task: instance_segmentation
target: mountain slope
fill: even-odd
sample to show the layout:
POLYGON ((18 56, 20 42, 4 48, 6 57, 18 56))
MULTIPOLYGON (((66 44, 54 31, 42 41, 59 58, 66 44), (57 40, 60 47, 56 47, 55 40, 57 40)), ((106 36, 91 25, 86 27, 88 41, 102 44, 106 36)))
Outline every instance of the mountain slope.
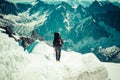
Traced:
MULTIPOLYGON (((120 47, 120 42, 119 38, 120 34, 119 22, 120 17, 119 16, 120 12, 120 8, 119 7, 114 5, 110 2, 106 1, 105 2, 101 1, 93 1, 91 5, 87 7, 83 7, 82 5, 74 6, 69 4, 65 2, 49 3, 43 2, 39 0, 38 0, 34 2, 29 4, 23 3, 19 4, 12 4, 6 1, 10 5, 13 6, 12 10, 11 10, 12 12, 14 8, 14 11, 17 12, 17 15, 13 14, 8 10, 8 11, 7 15, 1 12, 0 17, 0 25, 3 26, 8 26, 12 28, 13 32, 14 32, 21 36, 26 36, 33 37, 36 39, 43 39, 47 41, 49 45, 53 46, 52 45, 53 35, 54 32, 59 32, 64 40, 64 50, 72 50, 83 53, 94 52, 98 58, 102 61, 106 61, 106 58, 104 57, 105 59, 99 57, 103 57, 105 55, 100 54, 99 56, 99 47, 108 48, 113 46, 120 47), (19 9, 20 12, 18 12, 19 9), (15 10, 14 7, 16 8, 15 10), (22 8, 25 7, 24 9, 22 8)), ((5 6, 7 6, 7 4, 5 4, 4 7, 0 7, 1 11, 5 6)), ((1 4, 3 4, 6 2, 3 0, 2 0, 1 4)), ((109 60, 112 61, 113 59, 109 60)))
POLYGON ((120 10, 118 6, 116 6, 110 2, 108 1, 102 1, 104 2, 95 0, 88 8, 87 6, 87 11, 97 14, 102 13, 104 13, 108 11, 119 11, 120 10))
POLYGON ((27 10, 29 10, 27 9, 31 7, 31 5, 29 4, 23 4, 19 3, 15 4, 16 3, 9 2, 5 0, 1 0, 0 3, 0 14, 8 15, 9 14, 18 15, 18 13, 23 12, 27 10))

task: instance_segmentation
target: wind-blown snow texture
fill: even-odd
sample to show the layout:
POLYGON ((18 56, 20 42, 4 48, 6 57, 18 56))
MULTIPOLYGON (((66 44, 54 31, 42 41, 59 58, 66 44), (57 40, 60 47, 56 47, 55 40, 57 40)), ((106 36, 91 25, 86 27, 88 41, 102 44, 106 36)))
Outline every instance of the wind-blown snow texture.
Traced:
POLYGON ((55 79, 60 80, 109 80, 107 71, 106 70, 106 69, 100 61, 91 53, 84 55, 79 54, 75 52, 67 52, 62 50, 61 62, 56 62, 55 57, 55 53, 53 48, 49 46, 44 42, 42 41, 38 41, 39 43, 34 48, 32 52, 32 54, 30 54, 26 52, 24 52, 23 48, 19 46, 17 42, 14 41, 14 39, 8 37, 7 35, 0 32, 1 37, 0 40, 0 80, 57 80, 55 79))

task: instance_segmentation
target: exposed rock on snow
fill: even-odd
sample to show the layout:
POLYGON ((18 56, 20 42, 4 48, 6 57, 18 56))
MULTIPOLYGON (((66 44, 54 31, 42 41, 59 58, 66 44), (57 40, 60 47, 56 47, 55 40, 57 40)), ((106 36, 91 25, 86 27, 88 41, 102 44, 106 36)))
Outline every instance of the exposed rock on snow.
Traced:
POLYGON ((99 47, 99 53, 100 53, 106 57, 106 61, 114 62, 119 63, 120 61, 120 48, 115 46, 110 46, 112 47, 105 48, 99 47))

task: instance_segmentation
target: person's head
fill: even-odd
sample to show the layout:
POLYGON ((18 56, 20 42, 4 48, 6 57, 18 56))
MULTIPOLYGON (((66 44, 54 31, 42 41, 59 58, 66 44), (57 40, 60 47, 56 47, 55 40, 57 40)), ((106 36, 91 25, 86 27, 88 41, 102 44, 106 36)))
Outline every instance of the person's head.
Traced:
POLYGON ((54 35, 59 35, 59 33, 58 32, 54 32, 54 35))
POLYGON ((57 32, 54 33, 54 38, 60 38, 60 34, 57 32))

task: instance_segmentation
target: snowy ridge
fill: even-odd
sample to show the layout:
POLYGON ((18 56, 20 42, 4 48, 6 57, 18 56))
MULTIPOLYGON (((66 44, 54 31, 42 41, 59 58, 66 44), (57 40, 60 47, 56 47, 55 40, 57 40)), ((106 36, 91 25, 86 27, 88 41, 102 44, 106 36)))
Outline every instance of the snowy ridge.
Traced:
POLYGON ((31 34, 32 30, 33 30, 37 27, 41 25, 43 25, 46 20, 49 13, 47 13, 41 16, 41 15, 38 14, 40 13, 35 13, 34 15, 30 16, 28 13, 29 10, 23 13, 18 14, 18 16, 10 15, 10 14, 3 17, 6 19, 11 20, 11 22, 15 24, 14 25, 13 31, 19 34, 25 35, 29 36, 31 34))
POLYGON ((108 74, 105 67, 103 65, 95 56, 91 53, 84 55, 79 54, 75 52, 67 52, 62 50, 61 62, 56 62, 54 53, 55 53, 53 48, 49 46, 44 42, 40 41, 36 41, 40 43, 38 43, 33 50, 31 54, 28 54, 28 53, 24 51, 22 47, 18 46, 18 43, 13 40, 15 39, 10 38, 6 35, 0 32, 1 37, 0 40, 1 41, 0 44, 0 80, 57 80, 55 79, 60 80, 109 80, 108 78, 108 74))
POLYGON ((0 40, 0 80, 19 80, 19 75, 22 69, 23 70, 25 66, 25 64, 26 66, 28 62, 29 62, 26 56, 26 53, 24 52, 22 47, 18 46, 18 43, 15 42, 14 39, 10 38, 9 40, 8 37, 8 36, 0 32, 0 37, 1 35, 0 40))

